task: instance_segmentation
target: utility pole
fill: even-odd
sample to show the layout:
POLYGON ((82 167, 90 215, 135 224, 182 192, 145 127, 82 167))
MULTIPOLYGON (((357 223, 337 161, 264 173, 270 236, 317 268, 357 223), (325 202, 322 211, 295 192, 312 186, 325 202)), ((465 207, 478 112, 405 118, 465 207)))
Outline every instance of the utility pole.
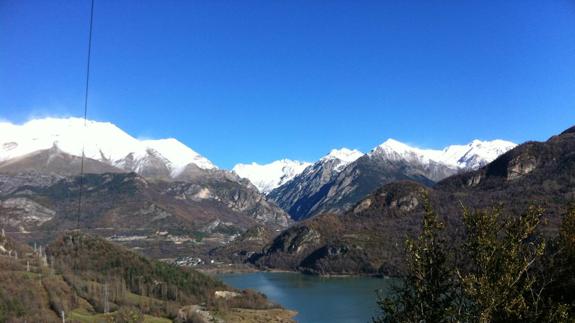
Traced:
POLYGON ((108 284, 107 281, 104 285, 104 313, 108 313, 109 312, 108 295, 108 284))

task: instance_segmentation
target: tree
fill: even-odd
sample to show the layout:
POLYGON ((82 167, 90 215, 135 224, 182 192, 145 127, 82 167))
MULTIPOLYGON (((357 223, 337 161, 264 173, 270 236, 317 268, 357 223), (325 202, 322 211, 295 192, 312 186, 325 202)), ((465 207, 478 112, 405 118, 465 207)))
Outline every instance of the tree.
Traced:
POLYGON ((442 237, 446 234, 445 228, 426 201, 422 231, 416 240, 408 239, 406 243, 406 257, 407 273, 402 278, 403 283, 395 288, 391 297, 378 297, 378 303, 384 314, 374 322, 575 322, 573 314, 575 279, 575 208, 570 211, 564 219, 560 234, 552 249, 539 231, 543 210, 532 206, 527 212, 518 216, 504 214, 501 208, 473 211, 464 209, 463 216, 465 234, 462 243, 450 247, 442 237), (457 255, 461 260, 457 264, 453 261, 457 255))
POLYGON ((383 312, 381 317, 374 319, 375 322, 455 322, 458 311, 458 296, 452 261, 447 244, 444 238, 444 226, 432 208, 426 196, 424 206, 425 210, 422 231, 417 239, 406 239, 407 272, 401 285, 394 287, 394 296, 385 298, 380 294, 378 303, 383 312))
POLYGON ((470 267, 458 269, 458 274, 462 283, 464 294, 470 301, 466 310, 467 318, 484 322, 536 320, 541 314, 542 302, 541 296, 544 286, 537 284, 538 278, 535 268, 545 251, 545 240, 538 234, 537 230, 543 211, 539 208, 531 207, 526 213, 519 216, 509 217, 503 217, 500 207, 487 211, 470 212, 466 209, 463 216, 466 229, 466 235, 463 251, 464 258, 469 261, 470 267))
POLYGON ((559 259, 560 263, 554 268, 559 271, 557 281, 559 281, 562 287, 561 293, 558 293, 561 297, 560 301, 570 305, 572 308, 575 304, 575 204, 565 216, 562 223, 559 239, 559 259))
POLYGON ((575 215, 575 205, 572 205, 568 212, 564 215, 560 230, 559 235, 552 244, 550 251, 547 252, 547 260, 543 270, 551 274, 552 281, 546 287, 544 293, 547 303, 547 316, 556 322, 575 322, 575 215))

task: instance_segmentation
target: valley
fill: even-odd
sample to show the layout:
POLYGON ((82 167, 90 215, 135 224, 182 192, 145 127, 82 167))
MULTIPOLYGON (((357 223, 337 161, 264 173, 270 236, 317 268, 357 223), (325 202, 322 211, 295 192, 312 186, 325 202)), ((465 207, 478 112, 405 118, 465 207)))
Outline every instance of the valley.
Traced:
MULTIPOLYGON (((135 156, 131 152, 119 163, 100 150, 101 159, 84 159, 85 175, 73 174, 82 159, 71 151, 64 151, 66 136, 62 133, 50 148, 31 152, 22 147, 23 156, 12 156, 19 146, 13 142, 3 144, 6 157, 0 157, 0 224, 4 233, 24 250, 34 245, 52 246, 62 239, 80 239, 68 236, 79 230, 96 243, 94 253, 113 245, 159 261, 162 265, 220 275, 237 272, 252 273, 242 277, 277 272, 297 272, 315 276, 365 276, 388 277, 402 276, 406 272, 404 240, 420 233, 426 200, 437 210, 443 222, 448 224, 448 243, 456 247, 462 239, 462 208, 485 209, 498 205, 511 214, 520 214, 534 203, 545 208, 545 223, 542 229, 548 237, 556 236, 562 215, 573 198, 575 134, 572 128, 543 142, 528 142, 517 146, 503 140, 487 142, 474 141, 468 145, 451 146, 441 150, 421 150, 390 139, 367 154, 348 149, 334 150, 315 163, 281 162, 298 167, 273 165, 269 184, 252 185, 249 178, 242 178, 236 172, 218 169, 202 157, 176 169, 171 161, 158 152, 167 148, 148 149, 141 161, 125 162, 135 156)), ((66 251, 68 259, 58 266, 58 253, 51 254, 55 260, 46 260, 43 267, 61 266, 58 283, 71 291, 79 288, 66 282, 64 274, 74 257, 66 251)), ((65 312, 76 317, 105 314, 83 295, 90 305, 65 305, 65 312)), ((234 321, 233 316, 268 315, 253 313, 251 308, 235 309, 224 314, 198 307, 192 311, 204 311, 234 321)), ((176 318, 176 312, 155 312, 140 308, 142 315, 176 318)), ((43 272, 37 253, 20 251, 35 261, 34 271, 43 272)), ((287 320, 294 315, 274 307, 272 316, 287 320)), ((228 276, 221 276, 242 287, 250 287, 228 276)), ((247 177, 254 168, 240 167, 247 177)), ((58 121, 75 125, 76 119, 58 121)), ((12 265, 22 269, 21 259, 12 265)), ((255 167, 256 174, 267 165, 255 167)), ((182 309, 186 302, 173 305, 182 309)), ((265 285, 259 290, 267 293, 265 285)), ((126 303, 130 308, 138 304, 126 303)))
MULTIPOLYGON (((219 169, 207 159, 174 139, 138 140, 110 123, 88 121, 85 130, 82 119, 73 118, 61 119, 49 118, 30 121, 24 125, 0 124, 3 142, 0 154, 0 225, 14 238, 27 243, 48 243, 60 232, 77 228, 124 245, 145 255, 171 262, 206 268, 229 266, 241 268, 255 263, 252 258, 285 229, 297 222, 321 213, 343 214, 366 196, 387 183, 410 179, 427 187, 450 174, 481 167, 515 145, 502 140, 489 142, 475 141, 467 145, 454 145, 441 150, 425 150, 411 147, 391 139, 376 147, 368 155, 348 148, 335 149, 315 163, 284 160, 267 165, 238 165, 231 171, 219 169), (83 153, 75 134, 83 131, 91 137, 83 153), (81 161, 85 174, 78 174, 81 161)), ((298 270, 292 267, 283 269, 298 270)))
POLYGON ((548 323, 575 323, 575 1, 500 1, 208 1, 0 0, 0 323, 548 323))

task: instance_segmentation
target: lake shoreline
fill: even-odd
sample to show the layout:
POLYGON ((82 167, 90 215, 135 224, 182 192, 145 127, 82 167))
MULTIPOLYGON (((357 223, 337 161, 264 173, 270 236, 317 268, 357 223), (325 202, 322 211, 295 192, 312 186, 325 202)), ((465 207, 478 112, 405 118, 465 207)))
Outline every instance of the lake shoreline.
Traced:
POLYGON ((242 266, 235 265, 231 266, 225 267, 201 268, 196 268, 198 271, 211 276, 222 274, 232 274, 255 273, 261 272, 262 273, 295 273, 309 276, 313 276, 323 278, 359 278, 366 277, 373 278, 390 279, 397 278, 399 277, 387 276, 382 274, 350 273, 346 273, 320 274, 315 272, 291 270, 270 268, 263 269, 252 266, 242 266))

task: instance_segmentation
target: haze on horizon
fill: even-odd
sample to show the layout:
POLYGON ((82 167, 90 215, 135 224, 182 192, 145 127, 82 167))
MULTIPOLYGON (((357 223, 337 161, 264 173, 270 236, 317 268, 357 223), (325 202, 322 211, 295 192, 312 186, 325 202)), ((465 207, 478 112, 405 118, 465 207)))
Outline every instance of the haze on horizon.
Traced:
MULTIPOLYGON (((116 2, 96 0, 88 119, 112 122, 133 136, 151 138, 175 137, 223 168, 230 168, 236 163, 264 163, 283 158, 314 161, 334 148, 345 147, 367 151, 391 137, 420 147, 437 148, 476 140, 504 139, 519 143, 528 140, 544 140, 572 125, 575 118, 575 3, 566 0, 549 2, 531 1, 444 2, 432 5, 423 0, 401 5, 390 1, 357 3, 306 1, 280 2, 254 1, 248 6, 230 2, 197 1, 187 2, 116 2)), ((89 1, 56 2, 7 0, 0 3, 0 118, 18 123, 40 116, 80 116, 82 111, 89 11, 89 1)))

